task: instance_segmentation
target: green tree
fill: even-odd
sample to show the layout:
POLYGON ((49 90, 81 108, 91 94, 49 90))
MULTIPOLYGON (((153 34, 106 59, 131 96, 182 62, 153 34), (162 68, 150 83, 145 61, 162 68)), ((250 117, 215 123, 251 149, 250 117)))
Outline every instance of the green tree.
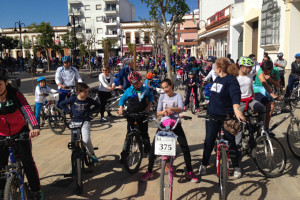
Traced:
MULTIPOLYGON (((172 72, 171 71, 170 50, 168 42, 168 36, 170 36, 175 27, 177 23, 183 23, 184 21, 183 17, 186 13, 190 11, 190 10, 185 0, 141 0, 142 3, 146 3, 147 7, 150 8, 149 14, 151 19, 153 19, 159 23, 162 23, 164 31, 162 37, 165 50, 166 61, 167 67, 168 72, 172 72), (167 21, 166 16, 168 14, 172 14, 172 18, 170 22, 170 26, 167 25, 167 21)), ((171 73, 168 73, 168 78, 172 79, 171 73)))
POLYGON ((48 49, 52 49, 54 45, 54 40, 53 42, 54 35, 54 31, 50 23, 42 22, 39 25, 35 23, 34 23, 29 26, 28 25, 28 29, 32 30, 37 33, 39 33, 39 34, 36 38, 36 45, 37 45, 39 49, 43 50, 46 52, 46 56, 48 65, 48 72, 50 71, 49 54, 48 49))
POLYGON ((18 46, 19 40, 15 39, 11 37, 7 37, 5 36, 3 37, 2 38, 2 46, 3 50, 8 50, 9 56, 10 58, 10 53, 12 49, 14 49, 18 46))
POLYGON ((132 56, 134 49, 134 45, 133 44, 129 42, 127 45, 128 46, 128 50, 131 54, 132 56))

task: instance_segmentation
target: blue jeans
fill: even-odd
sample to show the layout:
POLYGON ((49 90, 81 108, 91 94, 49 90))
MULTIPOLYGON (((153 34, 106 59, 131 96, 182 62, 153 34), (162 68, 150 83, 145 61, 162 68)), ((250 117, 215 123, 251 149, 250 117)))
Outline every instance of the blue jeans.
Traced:
POLYGON ((35 116, 39 124, 40 124, 40 115, 43 104, 44 103, 41 103, 35 102, 36 111, 35 116))
POLYGON ((57 90, 62 93, 59 94, 59 99, 57 103, 57 107, 60 108, 61 108, 59 104, 61 104, 59 103, 66 99, 67 95, 70 91, 68 90, 63 90, 59 89, 57 90))
MULTIPOLYGON (((204 150, 203 154, 202 165, 206 166, 209 164, 209 160, 216 141, 216 139, 221 128, 222 123, 218 121, 212 120, 208 119, 210 120, 206 120, 206 135, 204 145, 204 150)), ((229 146, 230 156, 232 163, 233 167, 239 167, 239 164, 237 154, 237 149, 235 141, 235 136, 225 131, 225 139, 229 141, 229 146)))
POLYGON ((285 97, 289 97, 293 88, 294 84, 298 79, 295 79, 291 74, 289 77, 288 84, 286 88, 286 90, 285 97))

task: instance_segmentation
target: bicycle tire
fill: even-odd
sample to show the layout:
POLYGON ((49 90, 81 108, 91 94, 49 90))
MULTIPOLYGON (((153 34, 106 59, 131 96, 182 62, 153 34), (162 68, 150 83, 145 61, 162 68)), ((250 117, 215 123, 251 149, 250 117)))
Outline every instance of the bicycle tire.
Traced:
POLYGON ((292 107, 297 109, 300 108, 300 106, 298 102, 299 95, 298 94, 298 88, 297 90, 298 86, 297 88, 293 89, 289 97, 289 98, 294 99, 295 99, 295 100, 291 102, 292 107))
POLYGON ((195 97, 192 95, 191 94, 190 101, 190 107, 192 114, 195 114, 196 112, 195 101, 195 97))
POLYGON ((176 80, 174 86, 174 90, 175 92, 178 88, 180 84, 178 80, 176 80))
POLYGON ((143 149, 142 142, 140 138, 138 133, 134 132, 133 132, 131 133, 130 133, 127 139, 126 145, 125 149, 126 148, 125 154, 123 160, 124 167, 126 171, 130 174, 134 174, 137 173, 141 164, 142 159, 143 155, 143 149), (139 152, 133 152, 134 149, 138 151, 139 152))
MULTIPOLYGON (((22 200, 21 193, 20 185, 20 181, 17 175, 15 174, 11 174, 11 175, 6 181, 4 192, 4 200, 22 200)), ((24 183, 23 192, 24 198, 25 200, 29 200, 30 199, 29 195, 29 191, 26 185, 24 183)))
POLYGON ((53 111, 51 111, 51 115, 54 115, 58 117, 48 117, 48 121, 50 129, 52 132, 59 135, 63 133, 66 127, 66 124, 64 122, 65 116, 61 109, 57 108, 58 107, 53 107, 53 111))
POLYGON ((74 174, 75 178, 76 188, 75 187, 76 192, 78 195, 82 194, 83 190, 82 175, 82 171, 81 162, 82 164, 80 157, 76 157, 73 162, 74 162, 74 166, 75 170, 74 174))
POLYGON ((172 193, 173 185, 172 187, 173 178, 171 174, 170 173, 170 169, 167 165, 167 160, 163 160, 162 163, 161 167, 160 182, 160 200, 167 200, 172 199, 172 193))
POLYGON ((287 143, 289 148, 292 153, 296 158, 300 159, 300 133, 299 131, 295 131, 294 130, 292 134, 292 126, 293 124, 297 124, 297 129, 298 130, 300 121, 298 120, 296 120, 296 121, 292 123, 288 126, 286 138, 287 138, 287 143), (297 134, 299 135, 296 135, 297 134))
POLYGON ((228 164, 227 158, 227 154, 226 147, 222 145, 220 147, 219 153, 221 153, 222 154, 218 157, 220 158, 219 163, 220 167, 218 168, 220 169, 219 174, 219 190, 220 188, 219 195, 219 199, 222 200, 226 200, 227 198, 227 192, 228 174, 228 167, 227 162, 228 164))
POLYGON ((276 138, 272 137, 270 137, 270 141, 272 145, 274 154, 273 157, 270 152, 270 144, 268 141, 266 136, 265 135, 257 138, 256 142, 256 146, 253 149, 253 157, 254 161, 258 168, 260 172, 269 178, 274 178, 280 176, 283 172, 285 168, 286 164, 286 154, 282 145, 276 138), (277 153, 274 152, 276 151, 277 153))

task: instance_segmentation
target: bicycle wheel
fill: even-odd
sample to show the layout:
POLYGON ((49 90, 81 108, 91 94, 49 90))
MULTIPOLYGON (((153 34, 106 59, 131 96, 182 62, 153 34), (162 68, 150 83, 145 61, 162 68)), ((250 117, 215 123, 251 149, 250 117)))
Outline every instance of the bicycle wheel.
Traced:
POLYGON ((194 95, 191 95, 190 100, 190 105, 191 111, 194 115, 196 112, 195 99, 194 95))
POLYGON ((81 194, 82 194, 83 190, 82 175, 81 161, 80 157, 76 156, 76 153, 73 153, 72 156, 72 171, 73 177, 75 181, 75 190, 78 195, 81 194))
POLYGON ((130 133, 127 139, 126 146, 126 151, 123 159, 124 166, 126 171, 131 174, 135 174, 138 171, 141 164, 142 159, 143 155, 143 151, 142 142, 138 135, 138 133, 130 133))
POLYGON ((299 125, 300 121, 296 120, 298 121, 292 123, 288 126, 287 133, 286 138, 287 136, 287 141, 289 148, 293 154, 293 155, 299 159, 300 159, 300 129, 299 125), (295 124, 298 127, 294 127, 295 124))
POLYGON ((23 197, 22 199, 20 180, 18 176, 15 175, 17 174, 12 174, 6 181, 4 192, 4 200, 23 200, 21 199, 27 200, 27 199, 29 200, 29 191, 26 185, 24 183, 23 192, 23 197))
POLYGON ((226 200, 227 198, 227 192, 228 174, 228 167, 227 162, 228 164, 227 158, 227 154, 226 147, 222 145, 221 144, 219 151, 220 156, 218 157, 220 158, 219 163, 219 199, 222 200, 226 200))
POLYGON ((161 167, 160 182, 160 200, 167 200, 172 199, 173 179, 173 176, 170 171, 170 167, 168 162, 166 161, 168 160, 163 160, 162 163, 161 167))
POLYGON ((48 117, 48 121, 50 128, 51 131, 56 134, 62 134, 64 131, 66 127, 65 123, 64 122, 65 116, 61 109, 57 108, 58 107, 53 107, 51 111, 51 117, 48 117))
POLYGON ((263 174, 267 177, 272 178, 280 176, 283 172, 285 168, 286 164, 286 154, 281 144, 276 138, 272 137, 271 136, 269 141, 266 136, 259 136, 256 141, 256 145, 253 149, 253 158, 260 172, 263 174))
POLYGON ((180 84, 181 83, 177 80, 176 79, 174 86, 174 90, 175 92, 178 88, 180 84))

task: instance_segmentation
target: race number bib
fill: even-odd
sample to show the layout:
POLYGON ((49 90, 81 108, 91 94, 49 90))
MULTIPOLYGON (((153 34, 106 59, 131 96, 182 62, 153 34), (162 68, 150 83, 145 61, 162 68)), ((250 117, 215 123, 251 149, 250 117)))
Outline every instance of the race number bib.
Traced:
POLYGON ((161 131, 157 133, 155 137, 155 155, 159 155, 174 156, 176 155, 176 145, 177 137, 174 133, 161 131))

